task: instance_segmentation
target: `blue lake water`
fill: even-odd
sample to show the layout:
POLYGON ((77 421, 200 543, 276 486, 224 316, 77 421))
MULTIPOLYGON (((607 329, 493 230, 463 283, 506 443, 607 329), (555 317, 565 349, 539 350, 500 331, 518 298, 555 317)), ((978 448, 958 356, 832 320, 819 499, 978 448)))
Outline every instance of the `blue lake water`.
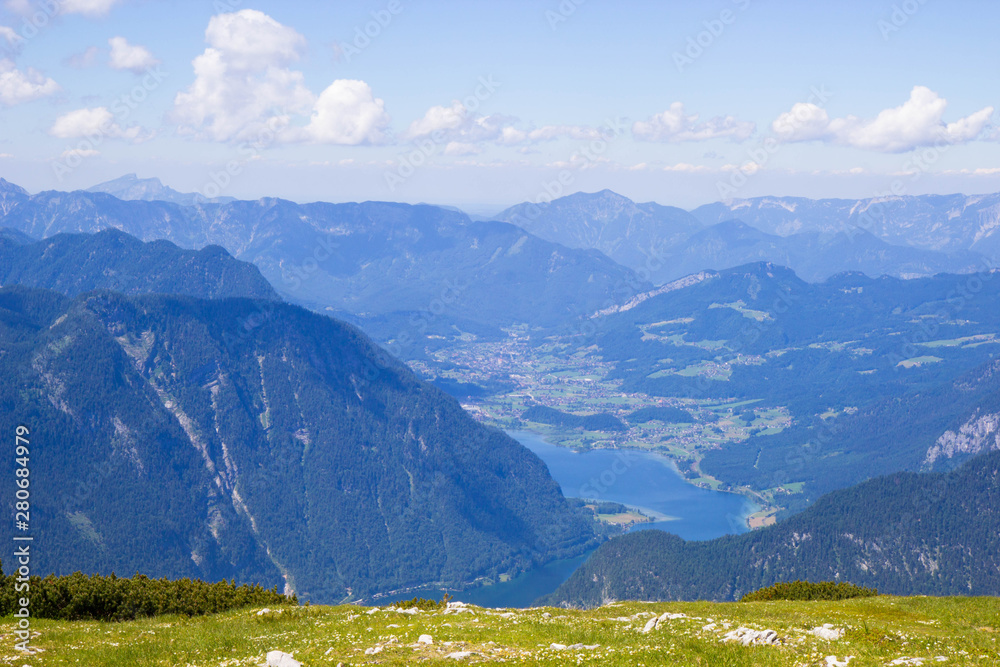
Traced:
POLYGON ((656 528, 671 532, 687 540, 704 540, 747 531, 746 517, 760 508, 741 495, 698 488, 684 480, 671 460, 658 454, 634 450, 593 450, 580 453, 548 443, 538 434, 520 431, 509 431, 510 435, 536 454, 546 463, 553 477, 560 485, 565 496, 617 502, 645 510, 648 515, 674 517, 670 520, 637 525, 636 529, 656 528))
MULTIPOLYGON (((538 434, 520 431, 507 432, 541 458, 566 496, 616 502, 635 507, 661 520, 637 525, 633 530, 660 529, 674 533, 687 540, 703 540, 747 531, 746 517, 758 509, 756 505, 739 495, 698 488, 686 482, 669 459, 657 454, 633 450, 594 450, 580 453, 548 443, 538 434)), ((507 582, 452 594, 454 599, 486 607, 528 607, 539 597, 553 591, 581 565, 589 553, 575 558, 556 561, 521 575, 507 582)), ((380 605, 417 596, 440 599, 445 591, 430 589, 378 600, 380 605)))

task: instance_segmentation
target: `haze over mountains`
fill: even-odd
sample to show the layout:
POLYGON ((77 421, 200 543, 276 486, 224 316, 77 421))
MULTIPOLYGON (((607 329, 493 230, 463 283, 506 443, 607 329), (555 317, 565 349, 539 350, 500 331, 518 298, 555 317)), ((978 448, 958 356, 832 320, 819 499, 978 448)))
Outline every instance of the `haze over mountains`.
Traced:
POLYGON ((4 181, 0 185, 0 224, 40 238, 63 232, 96 232, 111 226, 144 240, 166 239, 188 249, 218 243, 237 258, 253 262, 282 295, 300 304, 373 323, 371 328, 387 337, 422 337, 433 327, 435 333, 460 334, 452 325, 481 334, 497 333, 501 327, 521 322, 552 326, 576 319, 611 302, 616 292, 642 291, 651 285, 595 250, 574 250, 543 240, 504 222, 472 222, 464 214, 436 207, 372 202, 357 204, 300 204, 274 199, 188 206, 161 201, 124 201, 103 193, 45 192, 31 196, 4 181))
POLYGON ((591 194, 579 193, 541 204, 520 204, 502 212, 496 217, 519 224, 538 236, 576 248, 595 248, 659 284, 704 269, 724 269, 756 261, 766 261, 790 267, 806 280, 819 281, 844 271, 860 271, 871 276, 917 277, 941 272, 964 273, 979 269, 1000 253, 1000 195, 972 196, 965 195, 900 197, 877 200, 812 200, 790 197, 769 197, 708 204, 689 212, 652 203, 638 204, 609 190, 591 194))

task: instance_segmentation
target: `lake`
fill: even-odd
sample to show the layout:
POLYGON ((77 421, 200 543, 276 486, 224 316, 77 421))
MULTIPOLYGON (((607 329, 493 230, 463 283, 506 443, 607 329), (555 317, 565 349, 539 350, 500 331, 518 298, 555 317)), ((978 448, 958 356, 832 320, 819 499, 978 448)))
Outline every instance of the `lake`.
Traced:
MULTIPOLYGON (((728 534, 747 532, 746 517, 760 508, 740 495, 695 487, 684 480, 671 460, 654 453, 635 450, 593 450, 581 453, 547 443, 541 435, 523 431, 508 431, 510 435, 541 458, 566 496, 622 503, 638 509, 659 520, 635 526, 633 530, 660 529, 676 534, 687 540, 706 540, 728 534)), ((585 554, 576 558, 556 561, 521 575, 507 582, 451 594, 453 599, 487 607, 528 607, 539 597, 553 591, 573 573, 590 554, 585 554)), ((417 596, 440 599, 442 590, 425 590, 379 600, 379 605, 417 596)))

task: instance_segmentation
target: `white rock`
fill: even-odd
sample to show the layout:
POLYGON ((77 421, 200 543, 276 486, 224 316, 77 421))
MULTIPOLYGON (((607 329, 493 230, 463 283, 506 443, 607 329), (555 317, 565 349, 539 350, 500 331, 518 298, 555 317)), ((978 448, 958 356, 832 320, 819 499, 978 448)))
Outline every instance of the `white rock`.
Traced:
POLYGON ((843 661, 839 661, 838 656, 826 656, 825 660, 827 667, 847 667, 854 656, 846 656, 843 661))
POLYGON ((417 640, 418 645, 419 644, 431 645, 434 643, 431 635, 421 634, 417 640))
POLYGON ((445 657, 448 658, 459 660, 465 659, 473 655, 473 653, 469 651, 461 651, 457 652, 454 652, 446 655, 445 657))
POLYGON ((648 620, 642 630, 643 633, 648 633, 655 629, 659 621, 657 617, 648 620))
POLYGON ((559 650, 559 651, 568 649, 567 648, 567 646, 563 644, 556 643, 552 643, 549 648, 552 650, 559 650))
POLYGON ((710 631, 715 629, 717 625, 713 622, 707 624, 702 627, 702 630, 706 631, 710 631))
POLYGON ((384 649, 380 646, 375 646, 377 647, 372 647, 365 649, 364 654, 367 655, 373 655, 381 652, 384 649))
POLYGON ((768 629, 764 630, 754 630, 749 628, 741 627, 726 634, 722 639, 723 642, 738 642, 745 646, 758 645, 773 645, 778 643, 778 638, 777 633, 773 630, 768 629))
POLYGON ((821 627, 815 627, 810 632, 816 637, 827 640, 840 640, 844 633, 844 630, 840 628, 834 628, 832 624, 825 624, 821 627))
POLYGON ((268 608, 263 608, 257 612, 257 616, 261 616, 267 613, 269 613, 272 611, 268 608))
POLYGON ((293 659, 293 655, 276 650, 274 651, 270 651, 267 655, 267 667, 302 667, 302 663, 293 659))

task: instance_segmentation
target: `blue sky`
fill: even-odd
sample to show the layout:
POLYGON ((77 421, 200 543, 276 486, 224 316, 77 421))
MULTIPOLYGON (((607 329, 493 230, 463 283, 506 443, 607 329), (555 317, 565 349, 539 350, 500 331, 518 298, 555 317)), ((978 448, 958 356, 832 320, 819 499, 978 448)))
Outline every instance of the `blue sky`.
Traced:
POLYGON ((354 3, 125 0, 7 0, 0 17, 0 175, 33 191, 81 188, 131 172, 160 178, 177 190, 242 197, 279 196, 297 200, 353 201, 369 199, 450 203, 481 211, 562 193, 610 188, 635 199, 689 207, 724 198, 770 194, 818 197, 869 197, 894 189, 905 194, 1000 191, 1000 155, 997 132, 1000 85, 992 34, 1000 18, 998 2, 964 0, 799 2, 717 0, 710 2, 605 2, 601 0, 466 2, 388 0, 354 3))

